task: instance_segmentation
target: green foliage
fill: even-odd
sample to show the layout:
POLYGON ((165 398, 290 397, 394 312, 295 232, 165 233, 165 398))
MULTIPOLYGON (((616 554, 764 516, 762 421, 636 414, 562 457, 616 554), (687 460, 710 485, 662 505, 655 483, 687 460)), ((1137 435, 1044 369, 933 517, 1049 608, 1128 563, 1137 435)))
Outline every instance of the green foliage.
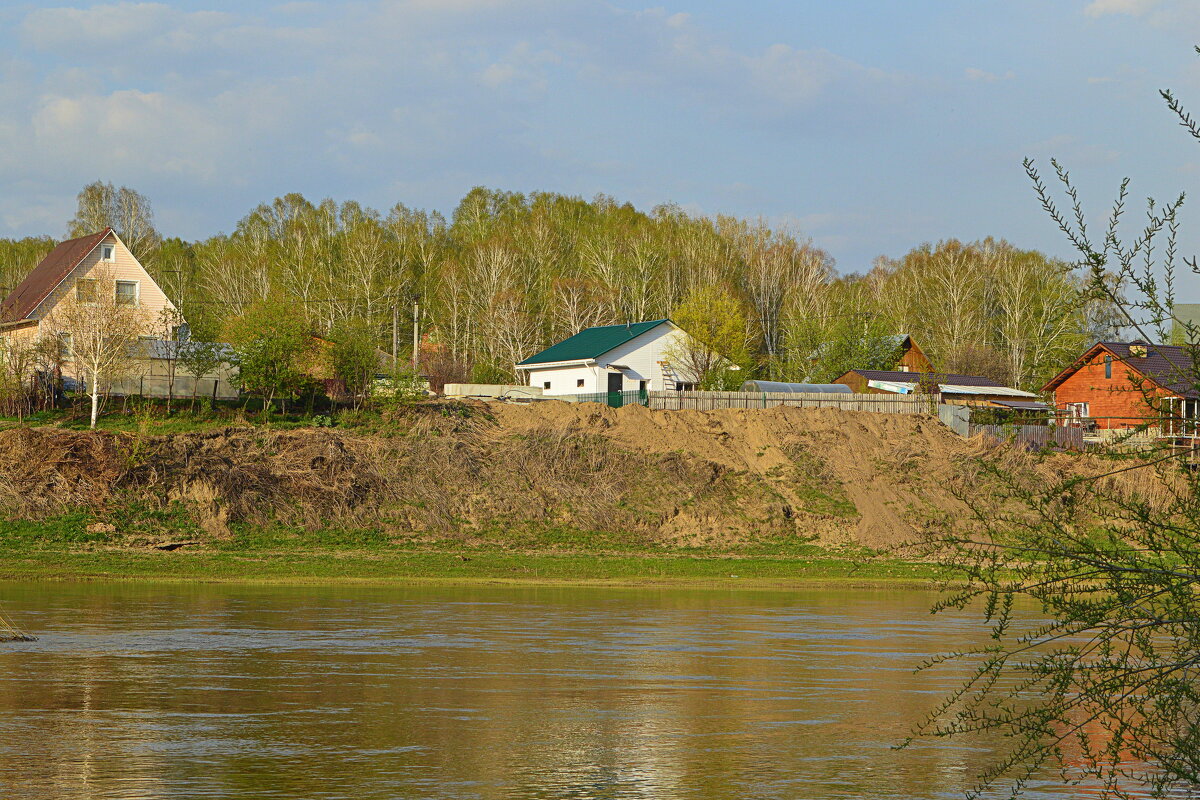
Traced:
POLYGON ((899 342, 891 323, 882 315, 873 311, 865 288, 857 284, 840 283, 831 288, 831 295, 838 301, 832 304, 833 312, 795 320, 789 330, 788 343, 793 360, 789 372, 792 379, 821 383, 832 382, 851 369, 894 369, 899 356, 899 342))
MULTIPOLYGON (((983 373, 1030 389, 1079 352, 1084 341, 1112 328, 1112 302, 1084 291, 1084 279, 1071 266, 1002 241, 938 242, 878 263, 869 273, 835 277, 831 257, 795 232, 728 217, 698 217, 667 204, 644 212, 601 195, 591 200, 549 193, 525 194, 475 187, 458 204, 451 220, 399 204, 383 213, 352 202, 314 201, 292 193, 259 205, 240 220, 234 232, 195 242, 157 238, 147 200, 128 189, 93 183, 81 193, 78 229, 115 221, 117 229, 144 232, 147 268, 186 316, 196 339, 215 339, 267 297, 315 334, 341 340, 340 327, 354 327, 389 352, 394 334, 402 351, 410 351, 414 321, 424 337, 418 346, 422 367, 439 387, 445 380, 496 383, 514 382, 514 363, 588 326, 663 318, 694 309, 688 327, 713 330, 725 356, 742 370, 704 370, 706 387, 734 388, 756 374, 793 381, 811 375, 815 358, 823 376, 852 367, 890 366, 880 353, 878 336, 911 333, 940 370, 983 373), (719 301, 705 308, 704 296, 719 301)), ((43 239, 0 242, 0 285, 15 285, 54 243, 43 239)))
POLYGON ((476 362, 472 367, 470 375, 470 382, 480 384, 507 384, 514 382, 514 377, 509 369, 494 364, 482 362, 476 362))
POLYGON ((394 404, 410 404, 428 397, 426 380, 419 374, 412 372, 411 369, 401 369, 384 379, 377 380, 374 389, 374 394, 382 400, 394 404))
MULTIPOLYGON (((1014 471, 998 462, 982 460, 978 479, 995 488, 990 502, 964 500, 972 509, 974 522, 930 538, 930 554, 953 571, 953 585, 967 587, 950 593, 938 608, 981 608, 992 630, 989 644, 945 657, 971 666, 971 677, 939 705, 916 732, 939 737, 992 732, 1010 744, 1007 753, 982 774, 982 789, 1006 782, 1018 789, 1043 767, 1064 768, 1068 779, 1098 783, 1110 792, 1148 783, 1153 796, 1164 796, 1173 784, 1200 782, 1200 632, 1200 483, 1192 472, 1181 474, 1168 461, 1142 468, 1152 472, 1132 485, 1105 475, 1045 483, 1042 471, 1014 471)), ((1112 471, 1113 477, 1139 465, 1137 461, 1112 471)))
POLYGON ((209 342, 192 339, 185 343, 180 349, 179 362, 188 373, 196 378, 193 382, 193 399, 199 390, 199 384, 204 377, 212 377, 225 360, 225 348, 219 343, 209 342))
POLYGON ((370 395, 379 367, 379 361, 376 345, 376 334, 369 322, 361 319, 347 319, 339 322, 334 328, 330 337, 332 344, 329 354, 333 374, 342 381, 348 394, 357 399, 364 399, 370 395))
POLYGON ((719 286, 705 286, 695 290, 678 306, 672 311, 671 319, 689 335, 685 342, 675 345, 667 355, 675 363, 680 374, 694 378, 704 390, 737 390, 744 380, 750 379, 753 360, 750 350, 748 323, 743 306, 729 290, 719 286))
MULTIPOLYGON (((979 461, 978 482, 994 488, 991 503, 962 497, 973 513, 973 524, 953 526, 929 537, 929 554, 954 570, 955 591, 939 607, 961 609, 980 605, 991 628, 991 642, 971 651, 948 654, 932 663, 961 662, 971 670, 967 680, 934 709, 916 733, 935 737, 992 734, 1009 745, 1005 755, 982 772, 972 798, 1006 783, 1017 796, 1043 768, 1057 768, 1071 784, 1090 783, 1089 793, 1105 797, 1172 796, 1200 786, 1200 474, 1195 469, 1195 439, 1182 445, 1168 440, 1154 459, 1144 452, 1113 451, 1113 469, 1082 477, 1048 480, 1057 470, 1052 465, 1021 469, 1002 459, 979 461)), ((1131 234, 1121 225, 1130 181, 1124 180, 1105 224, 1090 226, 1067 169, 1052 160, 1061 195, 1052 192, 1031 159, 1024 166, 1045 212, 1072 245, 1089 278, 1081 294, 1116 307, 1141 339, 1160 342, 1168 336, 1172 316, 1178 218, 1184 195, 1162 205, 1152 200, 1131 234), (1127 300, 1120 287, 1137 293, 1127 300)), ((1173 383, 1200 390, 1200 349, 1191 349, 1191 363, 1177 370, 1173 383)), ((1200 142, 1200 127, 1168 91, 1162 95, 1193 138, 1200 142)))
POLYGON ((0 239, 0 294, 5 295, 19 284, 54 247, 56 243, 50 236, 42 236, 17 239, 0 239))
POLYGON ((893 333, 911 333, 940 371, 983 375, 1020 388, 1036 390, 1093 341, 1096 333, 1103 329, 1114 308, 1109 298, 1089 293, 1087 281, 1074 266, 1034 251, 1020 249, 1005 241, 988 238, 967 244, 954 239, 919 246, 898 260, 884 260, 866 280, 879 310, 888 321, 893 333))
POLYGON ((313 342, 304 320, 292 313, 286 302, 278 298, 269 298, 250 305, 245 313, 229 322, 226 329, 226 335, 234 346, 241 380, 247 391, 260 395, 269 402, 273 397, 289 398, 301 390, 309 381, 306 371, 312 363, 313 342))

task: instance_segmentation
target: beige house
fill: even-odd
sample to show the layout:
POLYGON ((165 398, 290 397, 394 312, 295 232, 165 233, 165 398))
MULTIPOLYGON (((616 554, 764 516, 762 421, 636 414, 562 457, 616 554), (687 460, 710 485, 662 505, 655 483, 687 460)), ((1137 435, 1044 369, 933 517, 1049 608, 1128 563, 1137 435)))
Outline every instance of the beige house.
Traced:
MULTIPOLYGON (((167 396, 171 363, 175 362, 174 395, 189 396, 195 390, 200 394, 225 398, 237 396, 236 371, 226 363, 215 373, 196 377, 186 372, 176 358, 182 345, 167 340, 175 339, 175 331, 165 330, 164 311, 175 311, 175 306, 111 227, 99 233, 62 242, 50 252, 0 304, 0 341, 31 343, 46 337, 58 337, 60 332, 53 329, 53 311, 68 297, 81 299, 101 289, 114 292, 114 302, 139 307, 149 325, 143 347, 138 349, 134 373, 108 389, 117 394, 141 393, 150 396, 167 396)), ((69 362, 65 373, 71 373, 69 362)))

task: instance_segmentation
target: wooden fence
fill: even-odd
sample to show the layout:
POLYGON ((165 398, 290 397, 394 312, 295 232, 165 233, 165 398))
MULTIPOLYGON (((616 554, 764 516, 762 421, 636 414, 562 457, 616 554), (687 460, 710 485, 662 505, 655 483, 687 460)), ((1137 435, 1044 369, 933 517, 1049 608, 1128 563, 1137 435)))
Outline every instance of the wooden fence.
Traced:
POLYGON ((842 393, 725 392, 705 391, 649 391, 648 404, 652 410, 674 410, 761 409, 782 406, 806 408, 831 408, 849 411, 908 414, 936 414, 940 398, 937 394, 901 395, 842 393))
POLYGON ((984 434, 1002 441, 1010 442, 1033 449, 1039 449, 1053 446, 1070 449, 1084 450, 1084 430, 1079 427, 1065 427, 1054 425, 982 425, 970 424, 970 435, 984 434))

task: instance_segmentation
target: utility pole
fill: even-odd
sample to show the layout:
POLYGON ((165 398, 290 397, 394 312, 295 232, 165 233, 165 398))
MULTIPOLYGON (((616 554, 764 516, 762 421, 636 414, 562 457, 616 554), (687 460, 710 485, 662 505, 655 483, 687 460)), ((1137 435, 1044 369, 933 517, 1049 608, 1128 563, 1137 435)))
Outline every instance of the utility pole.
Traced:
POLYGON ((391 344, 392 366, 394 372, 398 365, 398 305, 393 301, 392 308, 392 342, 391 344))
POLYGON ((420 311, 419 295, 415 295, 413 302, 413 336, 412 365, 414 373, 417 373, 419 366, 419 333, 420 311))

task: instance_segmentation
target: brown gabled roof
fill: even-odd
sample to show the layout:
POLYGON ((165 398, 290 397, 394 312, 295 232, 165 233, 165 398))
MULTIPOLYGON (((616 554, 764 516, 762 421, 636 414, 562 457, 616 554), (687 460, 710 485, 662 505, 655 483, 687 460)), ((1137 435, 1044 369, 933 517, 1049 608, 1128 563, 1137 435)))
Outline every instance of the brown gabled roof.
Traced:
POLYGON ((1047 383, 1042 391, 1052 391, 1101 352, 1106 352, 1150 381, 1178 396, 1191 399, 1200 398, 1200 377, 1190 352, 1185 347, 1137 342, 1097 342, 1070 366, 1065 369, 1047 383), (1135 345, 1146 347, 1146 356, 1133 356, 1130 348, 1135 345))
POLYGON ((110 227, 98 233, 62 242, 50 252, 0 304, 0 323, 13 322, 29 317, 33 312, 89 253, 107 236, 113 231, 110 227))

